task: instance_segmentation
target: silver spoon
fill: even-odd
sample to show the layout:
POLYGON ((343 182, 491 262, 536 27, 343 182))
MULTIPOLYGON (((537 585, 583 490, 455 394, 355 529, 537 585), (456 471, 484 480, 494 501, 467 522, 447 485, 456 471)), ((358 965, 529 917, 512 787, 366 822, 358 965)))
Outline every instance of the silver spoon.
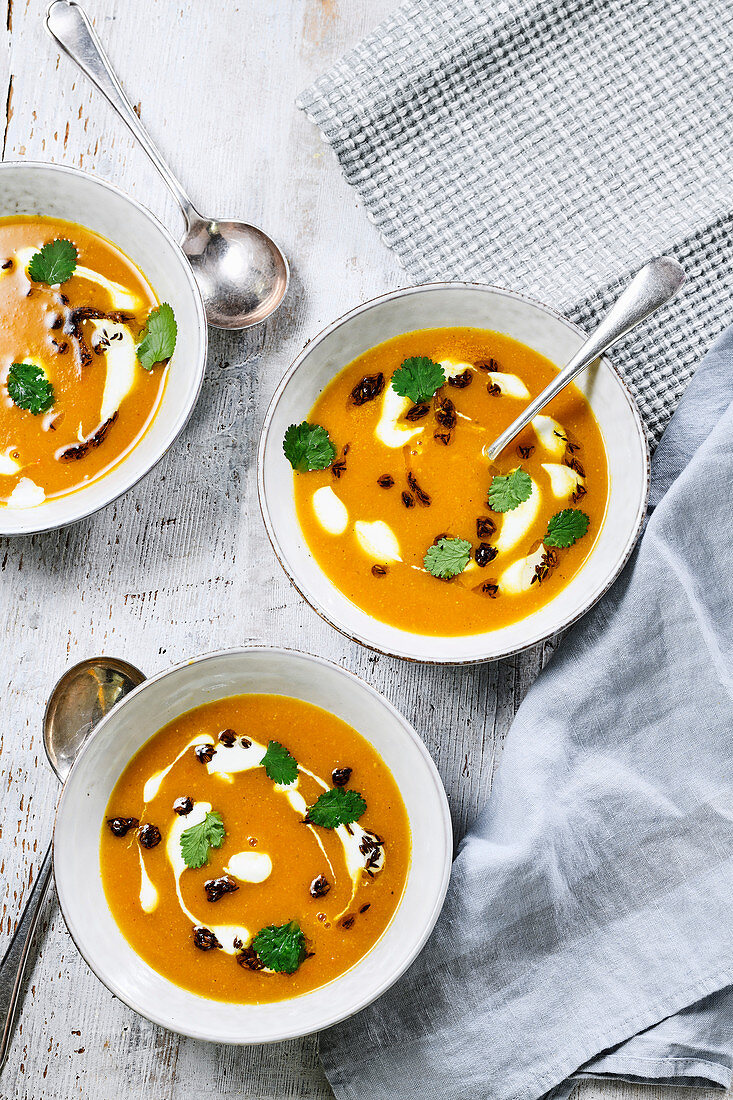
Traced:
MULTIPOLYGON (((144 681, 145 677, 138 669, 125 661, 113 658, 102 657, 85 660, 69 669, 56 684, 49 699, 43 721, 44 745, 48 759, 59 780, 64 783, 76 756, 94 728, 119 700, 144 681)), ((8 1056, 23 978, 35 932, 50 889, 53 845, 49 845, 39 872, 12 939, 0 963, 0 1073, 8 1056)))
POLYGON ((278 308, 287 290, 289 279, 288 263, 277 245, 259 228, 239 221, 210 219, 199 214, 156 148, 136 114, 109 62, 99 39, 84 10, 73 0, 54 0, 46 12, 46 27, 62 49, 106 97, 140 143, 180 206, 187 230, 180 244, 189 261, 203 297, 208 323, 215 327, 232 330, 249 328, 263 321, 278 308))
POLYGON ((484 448, 484 455, 492 462, 525 426, 564 388, 617 341, 676 295, 686 279, 680 263, 670 257, 660 257, 649 262, 639 271, 594 331, 552 382, 546 387, 490 446, 484 448))

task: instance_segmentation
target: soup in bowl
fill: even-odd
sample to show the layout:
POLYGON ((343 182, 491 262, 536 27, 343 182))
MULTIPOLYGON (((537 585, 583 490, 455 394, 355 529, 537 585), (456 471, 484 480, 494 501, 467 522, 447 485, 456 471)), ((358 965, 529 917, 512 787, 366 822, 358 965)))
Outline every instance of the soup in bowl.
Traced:
POLYGON ((231 1043, 272 1042, 321 1029, 357 1011, 390 986, 417 955, 437 919, 447 888, 452 852, 452 832, 446 798, 436 768, 417 734, 383 698, 352 674, 320 659, 292 651, 253 648, 215 653, 162 673, 131 693, 103 720, 73 766, 60 801, 54 837, 54 870, 61 908, 72 937, 92 969, 119 998, 149 1019, 192 1037, 231 1043))
POLYGON ((648 488, 648 458, 643 429, 627 388, 605 359, 557 396, 492 464, 484 455, 489 445, 554 376, 583 340, 577 329, 536 302, 492 288, 445 283, 396 292, 354 311, 307 347, 279 388, 268 413, 260 449, 260 502, 273 545, 291 579, 315 607, 345 633, 380 650, 400 656, 442 662, 490 659, 520 649, 562 628, 588 608, 617 575, 639 532, 648 488))
POLYGON ((162 458, 185 424, 197 399, 205 369, 207 333, 201 296, 185 256, 164 227, 137 202, 106 182, 65 166, 6 162, 0 166, 0 299, 6 321, 0 341, 0 534, 19 534, 56 528, 91 514, 130 488, 162 458))

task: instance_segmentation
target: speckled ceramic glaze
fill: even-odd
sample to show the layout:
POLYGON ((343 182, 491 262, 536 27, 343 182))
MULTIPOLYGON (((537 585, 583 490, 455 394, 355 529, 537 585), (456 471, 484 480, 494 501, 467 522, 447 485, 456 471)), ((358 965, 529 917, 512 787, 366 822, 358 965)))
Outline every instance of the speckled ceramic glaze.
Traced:
POLYGON ((63 526, 91 514, 123 494, 155 466, 178 436, 191 413, 199 393, 206 363, 207 331, 202 300, 186 258, 166 229, 142 206, 111 185, 79 171, 64 166, 26 162, 0 164, 0 216, 43 215, 79 223, 112 241, 143 271, 161 301, 172 304, 178 325, 177 343, 161 404, 151 425, 132 450, 113 469, 85 487, 31 509, 0 508, 0 535, 24 534, 63 526))
POLYGON ((358 1011, 385 991, 416 957, 437 920, 447 888, 452 856, 452 831, 446 796, 435 765, 415 731, 377 692, 349 672, 319 658, 283 649, 252 648, 224 651, 191 661, 151 678, 130 694, 103 720, 76 761, 65 786, 58 809, 54 837, 54 873, 61 908, 69 930, 84 959, 107 987, 129 1006, 156 1023, 198 1039, 227 1043, 248 1044, 282 1040, 320 1030, 358 1011), (178 987, 156 973, 127 945, 106 903, 100 872, 99 839, 108 801, 119 775, 143 743, 165 724, 189 710, 216 699, 250 692, 283 694, 321 706, 351 725, 377 749, 398 783, 407 810, 413 841, 411 863, 404 894, 392 921, 374 948, 353 968, 325 986, 292 1000, 260 1005, 236 1005, 210 1000, 178 987))
POLYGON ((403 289, 368 302, 344 316, 304 348, 275 393, 264 423, 258 458, 258 485, 261 509, 275 553, 294 585, 322 616, 348 636, 378 651, 411 660, 451 664, 491 660, 514 653, 552 635, 578 618, 607 590, 627 559, 639 535, 645 511, 649 484, 649 454, 640 417, 629 391, 607 359, 582 374, 575 382, 590 402, 605 440, 609 469, 609 498, 605 520, 591 555, 579 573, 549 603, 520 621, 493 631, 462 637, 417 635, 371 618, 340 592, 322 572, 306 543, 296 516, 292 470, 283 453, 282 442, 286 428, 305 419, 321 391, 346 364, 375 345, 400 334, 424 328, 467 326, 499 331, 523 342, 561 367, 578 350, 585 338, 580 330, 551 309, 520 294, 489 286, 460 283, 440 283, 403 289))

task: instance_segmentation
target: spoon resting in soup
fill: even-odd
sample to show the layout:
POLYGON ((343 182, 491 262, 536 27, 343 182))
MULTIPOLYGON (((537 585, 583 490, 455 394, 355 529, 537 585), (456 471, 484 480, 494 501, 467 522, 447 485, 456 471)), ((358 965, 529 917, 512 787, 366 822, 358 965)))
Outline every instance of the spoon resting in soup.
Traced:
POLYGON ((282 445, 293 468, 296 513, 307 543, 320 568, 343 594, 371 617, 416 634, 467 635, 499 629, 526 617, 550 601, 584 565, 600 532, 607 506, 609 481, 603 436, 586 399, 573 384, 559 394, 491 465, 484 450, 558 371, 541 354, 501 333, 467 328, 441 328, 408 333, 380 344, 346 366, 322 392, 304 423, 289 427, 282 445))

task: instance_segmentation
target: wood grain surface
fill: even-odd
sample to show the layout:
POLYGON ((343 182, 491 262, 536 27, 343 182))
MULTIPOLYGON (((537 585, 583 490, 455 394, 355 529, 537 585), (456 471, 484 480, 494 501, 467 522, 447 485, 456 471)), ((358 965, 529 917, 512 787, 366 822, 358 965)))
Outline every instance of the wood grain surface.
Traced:
MULTIPOLYGON (((40 726, 47 692, 68 664, 99 652, 124 657, 151 673, 200 652, 247 643, 283 644, 321 654, 366 677, 415 724, 437 762, 449 796, 457 837, 487 800, 503 738, 523 695, 551 651, 551 644, 490 666, 438 671, 376 656, 347 641, 306 606, 283 575, 267 542, 256 499, 255 448, 265 409, 278 380, 301 347, 334 318, 361 301, 411 281, 379 238, 316 131, 294 105, 296 94, 395 7, 394 0, 83 0, 141 117, 204 212, 248 218, 275 236, 292 262, 290 298, 271 322, 250 334, 226 335, 213 330, 204 388, 193 419, 169 455, 145 481, 97 516, 57 533, 0 541, 0 631, 5 688, 0 726, 0 953, 11 934, 50 835, 58 786, 44 758, 40 726)), ((321 1099, 332 1095, 318 1063, 315 1039, 249 1049, 209 1045, 177 1037, 133 1014, 101 985, 78 956, 54 902, 48 907, 8 1065, 0 1078, 0 1100, 232 1097, 321 1099)), ((0 102, 5 105, 1 156, 59 162, 81 167, 120 186, 152 209, 175 232, 181 232, 181 217, 154 170, 102 98, 58 51, 43 27, 44 0, 0 0, 0 102)), ((581 1100, 633 1100, 636 1085, 584 1084, 581 1100)), ((672 1090, 654 1089, 660 1100, 671 1100, 672 1090)))

